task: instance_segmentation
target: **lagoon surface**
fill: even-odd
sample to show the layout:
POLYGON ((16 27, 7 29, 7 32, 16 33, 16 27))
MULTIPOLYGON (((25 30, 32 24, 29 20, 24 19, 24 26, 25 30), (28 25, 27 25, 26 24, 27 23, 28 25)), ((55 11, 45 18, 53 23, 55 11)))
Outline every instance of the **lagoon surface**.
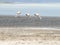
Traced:
POLYGON ((33 15, 34 13, 36 13, 36 12, 39 13, 41 16, 59 16, 60 15, 60 6, 57 3, 56 5, 54 4, 54 5, 51 4, 49 7, 49 4, 0 4, 0 15, 15 15, 18 10, 21 11, 21 15, 25 15, 26 13, 30 13, 30 15, 33 15), (52 6, 51 6, 52 5, 52 6), (54 6, 55 5, 55 6, 54 6), (57 5, 58 5, 58 6, 57 5))

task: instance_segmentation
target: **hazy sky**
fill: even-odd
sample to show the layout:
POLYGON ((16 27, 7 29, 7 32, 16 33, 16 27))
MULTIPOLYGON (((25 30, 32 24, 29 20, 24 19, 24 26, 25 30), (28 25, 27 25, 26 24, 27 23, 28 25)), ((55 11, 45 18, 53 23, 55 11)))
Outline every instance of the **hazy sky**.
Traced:
POLYGON ((12 5, 10 4, 6 5, 8 4, 0 4, 0 15, 1 15, 5 14, 3 15, 7 14, 5 15, 11 14, 9 15, 15 15, 16 11, 19 10, 22 12, 23 15, 26 11, 30 11, 28 13, 32 14, 36 12, 36 11, 42 15, 45 16, 60 16, 60 0, 0 0, 0 2, 14 2, 27 3, 35 3, 33 4, 28 5, 30 4, 26 5, 28 4, 19 5, 21 4, 12 4, 12 5), (37 3, 39 4, 34 4, 37 3), (32 7, 35 6, 37 7, 32 7), (41 4, 40 5, 40 3, 41 3, 41 4), (46 5, 46 3, 47 3, 47 4, 46 5), (22 8, 21 9, 21 7, 22 7, 22 8), (7 12, 8 12, 9 13, 7 13, 7 12))
POLYGON ((60 0, 0 0, 0 2, 17 2, 28 3, 60 3, 60 0))

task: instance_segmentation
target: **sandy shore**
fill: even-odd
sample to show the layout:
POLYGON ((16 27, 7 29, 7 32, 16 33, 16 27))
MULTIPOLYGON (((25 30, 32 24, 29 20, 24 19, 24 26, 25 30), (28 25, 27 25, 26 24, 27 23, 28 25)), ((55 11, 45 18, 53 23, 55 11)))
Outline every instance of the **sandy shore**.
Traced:
POLYGON ((42 40, 38 41, 0 41, 0 45, 60 45, 60 41, 47 41, 42 40))
POLYGON ((35 28, 29 27, 31 28, 27 27, 12 27, 14 28, 10 27, 3 27, 1 28, 0 29, 0 45, 60 45, 60 29, 50 28, 35 28))

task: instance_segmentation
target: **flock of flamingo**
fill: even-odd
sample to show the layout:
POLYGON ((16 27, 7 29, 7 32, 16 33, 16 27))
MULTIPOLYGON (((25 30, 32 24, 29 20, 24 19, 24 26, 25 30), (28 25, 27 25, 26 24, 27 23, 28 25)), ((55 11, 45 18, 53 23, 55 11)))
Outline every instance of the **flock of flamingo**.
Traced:
MULTIPOLYGON (((40 15, 38 14, 40 13, 35 13, 34 16, 39 18, 42 19, 40 15)), ((19 17, 21 13, 22 12, 18 11, 16 13, 16 17, 19 17)), ((30 17, 30 14, 28 13, 24 14, 29 17, 30 17)))

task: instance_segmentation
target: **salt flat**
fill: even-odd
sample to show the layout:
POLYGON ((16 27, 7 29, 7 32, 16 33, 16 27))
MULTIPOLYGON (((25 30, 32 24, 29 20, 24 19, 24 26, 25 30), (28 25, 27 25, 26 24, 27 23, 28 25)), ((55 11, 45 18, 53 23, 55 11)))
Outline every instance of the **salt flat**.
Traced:
POLYGON ((10 27, 1 27, 0 30, 0 45, 60 45, 60 29, 50 28, 35 28, 29 27, 31 28, 27 27, 12 27, 14 28, 10 27))
POLYGON ((42 40, 38 41, 0 41, 0 45, 60 45, 60 41, 47 41, 42 40))

